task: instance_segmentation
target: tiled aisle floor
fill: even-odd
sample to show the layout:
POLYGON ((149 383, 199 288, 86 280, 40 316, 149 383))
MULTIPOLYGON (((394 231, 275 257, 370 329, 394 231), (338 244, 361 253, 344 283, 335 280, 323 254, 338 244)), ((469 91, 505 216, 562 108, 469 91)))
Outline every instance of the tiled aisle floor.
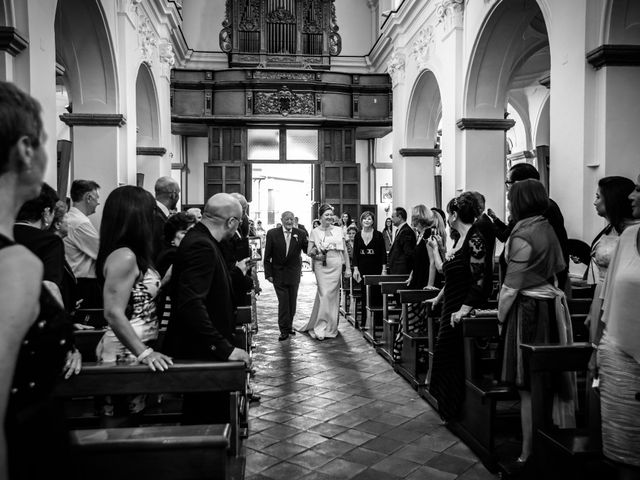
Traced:
MULTIPOLYGON (((249 480, 274 479, 296 480, 301 479, 490 479, 497 478, 488 472, 471 451, 442 425, 438 415, 375 351, 350 324, 341 318, 338 338, 320 342, 300 333, 283 342, 278 342, 277 313, 277 300, 272 286, 261 277, 263 292, 259 298, 258 309, 260 328, 256 337, 254 390, 262 396, 262 402, 250 406, 250 434, 243 447, 246 458, 245 478, 249 480)), ((315 280, 312 272, 305 272, 300 287, 297 318, 307 318, 311 311, 315 292, 315 280)))

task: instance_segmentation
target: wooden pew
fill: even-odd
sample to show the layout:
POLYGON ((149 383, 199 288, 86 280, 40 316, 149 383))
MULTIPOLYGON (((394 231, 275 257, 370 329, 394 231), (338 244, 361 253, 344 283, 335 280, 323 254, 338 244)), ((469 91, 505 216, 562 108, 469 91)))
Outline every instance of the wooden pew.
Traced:
POLYGON ((396 364, 392 354, 393 350, 393 345, 400 323, 400 317, 402 310, 396 300, 396 295, 399 290, 406 288, 406 282, 381 282, 380 286, 382 297, 382 303, 383 307, 382 318, 383 328, 381 341, 376 350, 388 362, 392 365, 396 364))
POLYGON ((497 311, 479 311, 478 316, 469 316, 462 319, 465 361, 465 399, 462 406, 459 420, 450 425, 451 429, 465 441, 468 445, 490 469, 494 469, 500 453, 497 448, 497 438, 501 433, 503 437, 520 427, 519 412, 506 411, 499 416, 498 408, 499 402, 512 402, 518 400, 519 396, 515 387, 501 383, 497 377, 498 367, 496 360, 498 344, 498 330, 497 311))
MULTIPOLYGON (((548 478, 614 478, 615 474, 602 455, 601 426, 599 421, 594 423, 590 421, 594 416, 586 410, 584 401, 591 387, 585 383, 583 374, 587 369, 587 364, 593 352, 592 344, 584 342, 565 346, 557 345, 522 345, 523 359, 529 370, 531 382, 534 462, 540 473, 548 478), (576 428, 560 429, 554 426, 551 421, 552 401, 546 377, 549 373, 578 372, 578 411, 576 417, 576 428)), ((599 409, 599 403, 589 402, 589 408, 599 409)))
POLYGON ((361 307, 363 300, 363 282, 356 282, 351 276, 349 286, 349 308, 346 317, 351 325, 358 329, 362 329, 364 325, 364 320, 361 313, 361 307))
POLYGON ((432 364, 434 344, 436 335, 434 327, 434 319, 431 314, 431 307, 427 311, 427 330, 426 335, 415 332, 409 332, 408 325, 408 308, 409 304, 422 302, 437 296, 438 290, 408 290, 398 290, 402 310, 403 334, 402 352, 400 361, 395 366, 397 371, 433 405, 435 401, 424 389, 428 382, 427 376, 432 364), (424 349, 426 345, 428 356, 428 363, 426 367, 418 362, 420 349, 424 349))
POLYGON ((365 329, 363 333, 363 337, 374 346, 378 346, 380 340, 382 335, 382 314, 383 310, 382 299, 379 282, 400 282, 408 280, 408 275, 365 275, 362 280, 365 290, 365 302, 366 310, 365 329))
POLYGON ((176 361, 173 366, 164 372, 153 372, 145 365, 98 364, 92 363, 84 364, 81 372, 58 384, 54 392, 55 396, 64 399, 93 396, 182 393, 229 392, 230 444, 231 452, 237 456, 239 449, 239 412, 241 392, 246 391, 246 368, 243 362, 194 362, 176 361))

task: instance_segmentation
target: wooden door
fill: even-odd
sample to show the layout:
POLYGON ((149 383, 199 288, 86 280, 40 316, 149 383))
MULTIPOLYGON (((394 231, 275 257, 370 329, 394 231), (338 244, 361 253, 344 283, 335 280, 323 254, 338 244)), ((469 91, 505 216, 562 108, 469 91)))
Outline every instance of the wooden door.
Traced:
POLYGON ((330 203, 334 208, 334 213, 339 216, 344 212, 348 212, 354 220, 360 217, 360 165, 355 163, 346 164, 328 163, 321 166, 321 203, 330 203))
POLYGON ((246 167, 244 163, 217 163, 213 164, 209 163, 205 164, 205 184, 204 188, 205 196, 205 203, 212 195, 219 193, 232 193, 236 192, 245 194, 246 167))

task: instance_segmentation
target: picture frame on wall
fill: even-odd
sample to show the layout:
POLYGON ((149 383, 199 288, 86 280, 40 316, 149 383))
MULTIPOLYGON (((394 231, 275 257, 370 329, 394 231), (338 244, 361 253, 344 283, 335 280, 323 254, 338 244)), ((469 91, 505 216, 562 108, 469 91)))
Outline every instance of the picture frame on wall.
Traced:
POLYGON ((380 189, 380 202, 383 203, 391 203, 393 199, 392 192, 392 186, 381 186, 380 189))

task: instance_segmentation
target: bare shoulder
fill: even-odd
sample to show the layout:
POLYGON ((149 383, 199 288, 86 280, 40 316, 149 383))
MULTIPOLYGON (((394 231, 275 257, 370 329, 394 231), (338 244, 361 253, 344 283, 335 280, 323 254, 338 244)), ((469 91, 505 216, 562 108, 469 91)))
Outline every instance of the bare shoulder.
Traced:
POLYGON ((138 271, 136 256, 132 250, 126 247, 121 247, 121 248, 114 250, 106 259, 104 267, 105 277, 109 274, 109 276, 124 277, 130 275, 135 272, 137 277, 138 271))
POLYGON ((30 251, 25 247, 21 245, 14 245, 0 250, 0 269, 3 273, 2 278, 7 278, 14 282, 19 280, 24 277, 31 278, 38 282, 41 280, 43 269, 42 262, 30 251))

